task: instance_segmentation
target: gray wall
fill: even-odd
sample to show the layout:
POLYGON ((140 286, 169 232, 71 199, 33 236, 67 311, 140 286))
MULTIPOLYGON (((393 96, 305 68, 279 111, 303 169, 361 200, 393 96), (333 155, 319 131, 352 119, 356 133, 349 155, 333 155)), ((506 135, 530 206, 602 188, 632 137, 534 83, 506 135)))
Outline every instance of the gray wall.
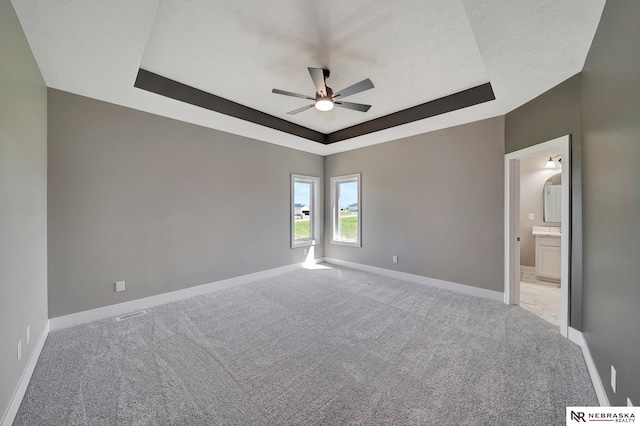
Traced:
POLYGON ((0 419, 3 417, 37 341, 44 329, 47 318, 47 218, 46 214, 47 176, 47 120, 46 87, 14 11, 9 0, 0 0, 0 354, 0 419), (22 339, 22 361, 17 364, 17 342, 22 339), (31 341, 26 345, 26 326, 31 327, 31 341))
MULTIPOLYGON (((323 157, 249 139, 50 89, 49 94, 49 316, 55 317, 304 261, 303 249, 290 249, 290 173, 323 176, 323 157), (125 279, 127 287, 125 292, 115 293, 113 283, 125 279)), ((321 244, 316 251, 316 257, 324 256, 321 244)))
POLYGON ((504 165, 504 119, 500 117, 325 157, 325 168, 325 217, 329 218, 330 200, 329 177, 361 172, 362 176, 362 248, 330 244, 330 220, 325 223, 325 252, 328 257, 396 270, 501 292, 503 291, 504 165), (392 263, 392 255, 399 256, 399 264, 392 263))
POLYGON ((583 331, 612 405, 625 405, 628 396, 636 406, 640 405, 640 366, 638 354, 640 350, 640 286, 639 271, 640 249, 640 122, 640 56, 637 49, 640 36, 640 1, 608 1, 606 6, 582 74, 582 103, 584 184, 584 264, 583 331), (618 392, 613 394, 609 385, 610 369, 612 363, 618 372, 618 392))
POLYGON ((505 148, 506 154, 569 134, 571 135, 571 220, 572 224, 571 235, 570 301, 570 327, 582 330, 582 139, 580 110, 581 92, 581 79, 580 74, 572 77, 526 104, 505 115, 505 148))
POLYGON ((535 267, 535 238, 532 234, 532 226, 560 226, 560 223, 545 223, 543 213, 543 187, 548 178, 556 174, 561 172, 561 169, 545 169, 544 166, 550 157, 561 153, 557 150, 531 156, 520 161, 520 264, 526 266, 535 267), (527 218, 529 213, 534 213, 534 220, 532 221, 527 218))

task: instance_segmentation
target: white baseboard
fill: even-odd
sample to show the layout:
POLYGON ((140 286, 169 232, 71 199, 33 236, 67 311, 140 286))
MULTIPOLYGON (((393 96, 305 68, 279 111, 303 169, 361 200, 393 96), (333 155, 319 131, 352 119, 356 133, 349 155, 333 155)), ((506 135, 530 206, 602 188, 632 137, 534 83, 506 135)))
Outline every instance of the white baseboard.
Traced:
MULTIPOLYGON (((50 319, 51 331, 57 330, 87 323, 94 321, 121 315, 188 298, 221 290, 258 280, 275 276, 307 266, 308 262, 303 262, 284 266, 214 282, 170 292, 89 310, 50 319)), ((313 264, 325 262, 323 257, 309 261, 313 264)))
POLYGON ((502 302, 504 298, 503 292, 499 292, 470 286, 432 278, 383 268, 362 264, 331 258, 324 258, 327 263, 348 267, 354 269, 365 271, 413 282, 468 295, 502 302))
POLYGON ((606 407, 610 406, 606 393, 592 357, 587 343, 582 332, 573 328, 569 327, 568 339, 577 344, 581 347, 586 364, 597 395, 600 406, 606 407))
POLYGON ((38 339, 21 377, 18 386, 13 395, 10 403, 4 414, 1 424, 3 426, 11 426, 15 419, 31 378, 45 342, 50 330, 50 323, 48 320, 39 338, 38 339))

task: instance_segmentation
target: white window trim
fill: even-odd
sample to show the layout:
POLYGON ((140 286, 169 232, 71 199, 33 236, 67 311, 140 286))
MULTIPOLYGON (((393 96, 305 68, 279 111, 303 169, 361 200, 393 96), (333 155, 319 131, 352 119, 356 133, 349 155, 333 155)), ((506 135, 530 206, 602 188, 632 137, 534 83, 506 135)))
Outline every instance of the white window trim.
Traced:
POLYGON ((320 208, 319 203, 320 181, 320 177, 309 176, 297 174, 291 174, 291 191, 290 204, 291 208, 290 215, 291 225, 290 229, 291 239, 291 248, 305 247, 319 244, 320 226, 319 216, 320 208), (310 223, 311 234, 309 239, 295 239, 295 203, 294 188, 296 182, 307 183, 311 184, 310 207, 310 223))
POLYGON ((362 241, 361 235, 362 231, 362 211, 361 196, 362 190, 361 173, 332 177, 330 180, 331 190, 331 204, 332 208, 331 215, 332 219, 331 238, 331 244, 343 245, 355 247, 362 247, 362 241), (358 194, 357 198, 358 208, 358 218, 357 241, 355 242, 337 238, 338 232, 339 215, 340 215, 339 201, 337 198, 337 189, 339 184, 343 183, 354 182, 354 181, 358 183, 358 194))

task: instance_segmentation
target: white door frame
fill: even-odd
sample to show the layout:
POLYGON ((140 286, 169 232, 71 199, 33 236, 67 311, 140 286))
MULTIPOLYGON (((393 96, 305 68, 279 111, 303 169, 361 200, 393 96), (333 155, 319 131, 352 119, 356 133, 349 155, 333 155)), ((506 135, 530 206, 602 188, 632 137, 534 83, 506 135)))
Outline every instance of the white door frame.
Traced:
POLYGON ((519 304, 519 287, 520 283, 519 268, 519 240, 520 235, 519 222, 519 196, 514 196, 519 194, 520 176, 519 178, 519 160, 536 154, 555 149, 560 149, 562 153, 561 181, 562 179, 561 198, 561 297, 560 330, 563 337, 568 337, 569 286, 570 210, 570 184, 571 180, 570 159, 570 136, 567 135, 514 152, 505 155, 505 228, 504 300, 505 304, 519 304))

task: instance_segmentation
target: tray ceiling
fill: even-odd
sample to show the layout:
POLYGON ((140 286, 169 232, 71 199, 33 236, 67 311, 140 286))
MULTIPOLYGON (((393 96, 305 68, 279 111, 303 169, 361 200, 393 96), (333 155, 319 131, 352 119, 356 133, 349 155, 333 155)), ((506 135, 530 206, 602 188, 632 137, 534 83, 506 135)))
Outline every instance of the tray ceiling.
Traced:
POLYGON ((527 1, 461 0, 343 2, 338 0, 301 2, 296 0, 272 2, 259 1, 151 0, 130 1, 118 0, 12 0, 47 85, 54 88, 281 145, 324 155, 504 114, 581 71, 604 5, 604 0, 527 1), (134 84, 140 68, 321 134, 330 134, 490 82, 497 99, 462 109, 346 139, 326 146, 308 139, 136 88, 134 84), (326 114, 312 109, 293 116, 285 114, 310 102, 271 93, 272 87, 313 96, 315 90, 306 67, 328 67, 332 73, 326 83, 336 91, 369 77, 376 88, 348 97, 348 101, 373 105, 367 113, 334 108, 334 120, 326 120, 326 114))

